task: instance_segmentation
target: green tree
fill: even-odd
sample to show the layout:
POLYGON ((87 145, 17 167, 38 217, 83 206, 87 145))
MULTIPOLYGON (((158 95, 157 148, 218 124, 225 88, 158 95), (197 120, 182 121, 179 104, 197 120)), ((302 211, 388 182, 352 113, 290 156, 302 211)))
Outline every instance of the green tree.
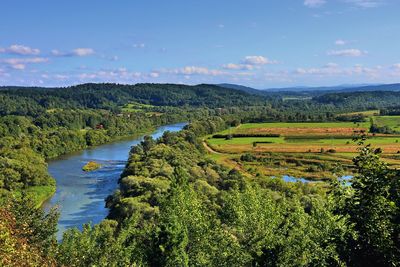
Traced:
POLYGON ((337 185, 334 191, 339 208, 338 212, 344 216, 348 217, 353 224, 358 237, 348 240, 347 251, 343 252, 345 257, 350 266, 400 266, 399 208, 399 191, 398 183, 399 177, 396 171, 389 169, 386 163, 380 160, 379 154, 380 150, 373 150, 370 146, 366 146, 360 149, 360 155, 353 160, 358 173, 353 177, 351 187, 345 187, 337 185))

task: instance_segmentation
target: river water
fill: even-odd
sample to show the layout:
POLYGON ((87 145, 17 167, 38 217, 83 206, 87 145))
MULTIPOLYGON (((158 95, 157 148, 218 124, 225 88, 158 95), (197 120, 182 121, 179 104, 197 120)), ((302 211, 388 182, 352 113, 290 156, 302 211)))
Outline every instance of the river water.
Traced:
MULTIPOLYGON (((95 224, 98 223, 107 216, 108 210, 105 206, 105 198, 118 188, 118 180, 126 164, 131 146, 138 144, 143 138, 143 137, 133 139, 120 141, 87 149, 77 153, 63 156, 48 162, 49 173, 55 178, 57 184, 57 188, 56 192, 53 196, 45 205, 45 209, 54 206, 58 206, 60 216, 58 226, 58 239, 61 239, 63 233, 66 229, 76 227, 81 228, 83 224, 90 222, 95 224), (83 172, 82 168, 88 161, 94 161, 103 165, 100 169, 90 172, 83 172)), ((158 138, 166 131, 175 132, 181 130, 187 123, 179 123, 160 127, 152 134, 153 138, 158 138)))

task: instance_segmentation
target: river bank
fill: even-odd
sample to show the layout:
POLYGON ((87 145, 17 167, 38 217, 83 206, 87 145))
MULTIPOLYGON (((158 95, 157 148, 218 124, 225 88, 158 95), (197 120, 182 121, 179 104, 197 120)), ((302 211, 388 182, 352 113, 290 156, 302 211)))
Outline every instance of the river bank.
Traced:
MULTIPOLYGON (((90 222, 97 223, 104 219, 108 213, 104 200, 109 195, 114 192, 118 185, 118 180, 125 166, 131 147, 140 143, 143 138, 143 134, 142 136, 110 143, 85 149, 85 150, 62 156, 56 159, 48 161, 48 169, 51 176, 55 178, 57 185, 56 193, 45 203, 44 208, 48 209, 53 206, 58 206, 60 213, 58 238, 62 238, 62 234, 67 228, 76 227, 80 228, 82 224, 90 222), (102 168, 89 172, 82 171, 82 167, 89 161, 95 161, 102 165, 102 168)), ((154 138, 158 138, 166 131, 174 132, 182 129, 187 123, 179 123, 160 127, 151 134, 154 138)))

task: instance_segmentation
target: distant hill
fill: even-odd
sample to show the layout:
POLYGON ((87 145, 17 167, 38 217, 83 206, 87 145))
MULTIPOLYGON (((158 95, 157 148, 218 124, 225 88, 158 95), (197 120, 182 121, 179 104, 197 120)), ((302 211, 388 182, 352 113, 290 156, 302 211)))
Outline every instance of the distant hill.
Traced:
POLYGON ((352 92, 371 91, 400 91, 400 83, 395 83, 397 84, 392 84, 374 85, 362 86, 350 88, 345 88, 339 91, 346 92, 352 92))
POLYGON ((257 89, 241 85, 224 83, 217 86, 243 91, 251 94, 262 95, 308 95, 312 96, 321 95, 328 93, 343 92, 358 92, 381 91, 400 91, 400 83, 392 84, 387 84, 367 85, 363 84, 353 85, 324 86, 318 87, 309 87, 305 86, 291 87, 276 88, 262 89, 257 89))
POLYGON ((35 114, 44 109, 60 108, 71 109, 88 108, 117 110, 123 105, 130 102, 135 102, 157 106, 173 106, 180 107, 185 106, 219 108, 223 107, 261 105, 271 97, 251 94, 239 90, 220 87, 215 85, 202 84, 194 86, 171 84, 152 84, 148 83, 144 84, 126 85, 107 83, 89 83, 69 87, 59 88, 25 87, 0 87, 0 115, 6 115, 10 114, 17 115, 35 114), (27 101, 21 101, 23 99, 27 101))
POLYGON ((225 83, 221 83, 223 84, 218 84, 216 85, 225 88, 238 90, 246 92, 250 94, 255 94, 262 95, 265 93, 261 90, 260 90, 253 88, 241 85, 225 83))
POLYGON ((318 87, 302 86, 292 87, 274 88, 262 89, 262 91, 269 92, 296 92, 323 91, 337 91, 347 89, 357 88, 359 86, 357 85, 340 85, 336 86, 322 86, 318 87))

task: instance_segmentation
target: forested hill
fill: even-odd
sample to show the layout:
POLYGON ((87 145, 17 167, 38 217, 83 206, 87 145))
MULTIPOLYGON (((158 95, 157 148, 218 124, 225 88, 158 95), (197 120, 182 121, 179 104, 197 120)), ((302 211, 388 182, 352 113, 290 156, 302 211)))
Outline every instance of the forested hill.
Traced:
POLYGON ((335 93, 330 93, 319 96, 313 98, 313 102, 314 101, 321 104, 332 104, 338 106, 348 106, 359 107, 365 109, 378 109, 387 106, 398 106, 400 102, 400 92, 386 91, 367 91, 365 92, 357 92, 335 93))
POLYGON ((206 106, 211 108, 255 105, 264 104, 268 97, 264 96, 256 96, 240 91, 221 87, 213 85, 198 85, 194 86, 171 84, 147 84, 125 85, 107 83, 103 84, 95 84, 92 83, 63 88, 16 87, 2 87, 0 90, 0 115, 10 114, 6 111, 14 110, 11 114, 22 115, 53 108, 93 108, 112 109, 132 101, 159 106, 185 106, 199 107, 206 106), (15 108, 9 108, 15 105, 15 108))
POLYGON ((289 96, 293 97, 298 96, 296 97, 306 96, 311 97, 315 97, 327 94, 344 93, 366 92, 383 91, 400 92, 400 83, 396 83, 394 84, 366 85, 349 85, 329 86, 311 87, 307 86, 297 87, 275 88, 261 89, 256 89, 249 87, 240 85, 232 84, 218 84, 218 86, 234 89, 257 95, 270 96, 280 96, 285 97, 289 96))

